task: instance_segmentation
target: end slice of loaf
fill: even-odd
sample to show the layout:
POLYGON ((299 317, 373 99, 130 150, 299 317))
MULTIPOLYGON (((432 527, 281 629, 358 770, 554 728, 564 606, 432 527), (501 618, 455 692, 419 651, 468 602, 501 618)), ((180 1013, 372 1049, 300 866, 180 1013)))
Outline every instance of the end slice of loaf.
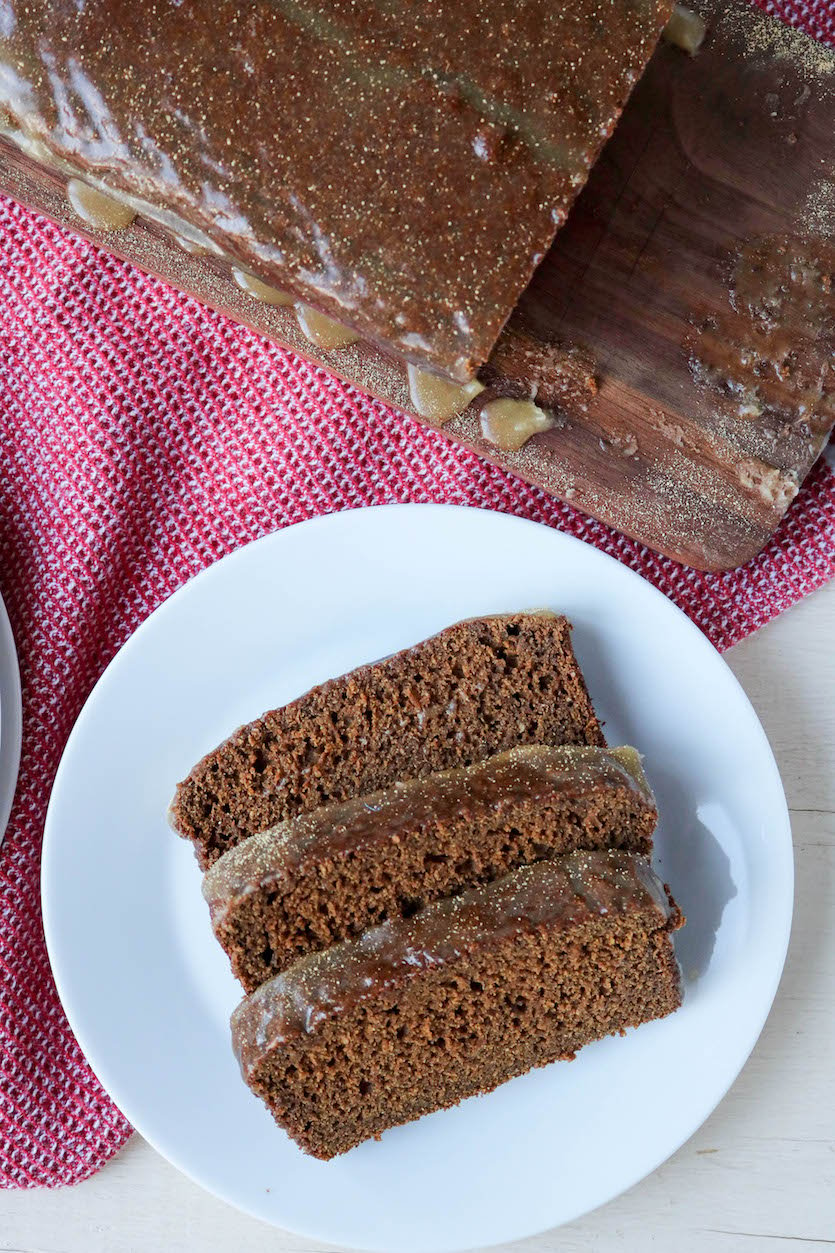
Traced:
POLYGON ((476 761, 521 743, 604 745, 603 736, 572 648, 569 621, 549 611, 466 620, 403 652, 320 685, 297 700, 239 729, 221 746, 206 756, 178 787, 169 816, 176 831, 193 843, 203 869, 243 838, 332 801, 341 801, 408 779, 476 761))
POLYGON ((231 848, 209 869, 202 882, 215 934, 228 955, 235 975, 249 992, 302 956, 356 936, 390 918, 410 916, 433 901, 497 879, 523 865, 582 849, 622 848, 647 855, 658 814, 636 750, 627 748, 609 750, 582 746, 526 746, 506 751, 474 765, 437 773, 290 819, 231 848))
POLYGON ((615 849, 607 853, 576 853, 521 869, 492 884, 433 904, 411 919, 391 921, 359 938, 301 960, 245 998, 232 1017, 233 1042, 245 1082, 264 1100, 278 1122, 305 1151, 326 1160, 389 1128, 485 1091, 536 1066, 571 1057, 588 1042, 671 1013, 681 1002, 680 977, 669 934, 683 921, 674 902, 644 859, 615 849))

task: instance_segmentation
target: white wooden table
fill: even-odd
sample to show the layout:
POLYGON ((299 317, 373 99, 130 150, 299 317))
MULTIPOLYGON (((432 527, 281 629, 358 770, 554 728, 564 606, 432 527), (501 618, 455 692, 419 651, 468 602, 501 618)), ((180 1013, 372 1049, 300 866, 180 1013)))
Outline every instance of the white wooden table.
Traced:
MULTIPOLYGON (((531 1253, 648 1252, 655 1249, 680 1253, 755 1253, 794 1248, 803 1253, 831 1253, 835 1244, 835 646, 835 586, 834 582, 731 651, 727 657, 763 721, 781 769, 792 813, 797 875, 794 927, 787 965, 775 1005, 755 1051, 734 1087, 702 1129, 665 1165, 631 1191, 578 1222, 511 1247, 531 1253)), ((0 1250, 9 1253, 222 1253, 239 1248, 251 1253, 311 1251, 319 1246, 251 1220, 202 1192, 136 1136, 100 1174, 72 1190, 0 1193, 0 1250)))

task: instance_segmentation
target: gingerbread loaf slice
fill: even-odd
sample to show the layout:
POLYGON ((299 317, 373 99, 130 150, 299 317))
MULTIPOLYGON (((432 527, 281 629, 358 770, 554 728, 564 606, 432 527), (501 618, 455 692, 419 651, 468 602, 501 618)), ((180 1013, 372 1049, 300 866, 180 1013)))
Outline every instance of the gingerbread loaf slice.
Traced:
POLYGON ((636 751, 628 747, 608 750, 583 746, 522 746, 470 766, 437 773, 290 819, 231 848, 204 876, 203 888, 216 936, 229 956, 234 974, 249 992, 302 956, 356 936, 390 918, 410 916, 429 903, 502 877, 520 866, 573 851, 617 847, 648 855, 657 812, 636 751))
POLYGON ((296 700, 243 727, 201 761, 178 788, 170 813, 173 827, 194 843, 200 865, 205 869, 241 839, 329 802, 343 801, 412 778, 471 763, 521 743, 604 745, 604 739, 571 645, 569 621, 548 611, 470 619, 391 657, 322 684, 296 700))
POLYGON ((303 959, 246 997, 232 1016, 233 1043, 245 1082, 265 1101, 279 1125, 307 1152, 326 1160, 389 1128, 495 1087, 533 1067, 571 1057, 586 1043, 673 1012, 681 1002, 680 977, 669 934, 683 922, 674 902, 644 859, 620 850, 584 852, 522 868, 491 884, 431 905, 410 920, 392 920, 356 939, 303 959))

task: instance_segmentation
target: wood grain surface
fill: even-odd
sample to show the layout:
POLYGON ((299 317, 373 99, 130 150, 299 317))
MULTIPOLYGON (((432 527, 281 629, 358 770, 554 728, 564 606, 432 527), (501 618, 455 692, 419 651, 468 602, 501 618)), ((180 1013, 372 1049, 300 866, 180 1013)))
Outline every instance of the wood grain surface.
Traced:
MULTIPOLYGON (((487 388, 443 428, 450 437, 663 553, 707 570, 742 564, 767 542, 828 438, 835 414, 835 54, 747 4, 701 0, 709 33, 695 57, 662 42, 566 224, 527 290, 482 375, 487 388), (515 451, 500 451, 483 434, 481 408, 496 396, 534 393, 538 403, 555 414, 555 424, 515 451), (591 391, 573 387, 565 350, 575 350, 596 382, 591 391)), ((98 231, 78 221, 66 198, 66 174, 47 168, 6 139, 0 139, 0 189, 414 416, 404 363, 362 342, 328 352, 316 349, 303 335, 292 308, 262 305, 232 282, 230 256, 187 255, 168 229, 141 215, 120 230, 98 231)))

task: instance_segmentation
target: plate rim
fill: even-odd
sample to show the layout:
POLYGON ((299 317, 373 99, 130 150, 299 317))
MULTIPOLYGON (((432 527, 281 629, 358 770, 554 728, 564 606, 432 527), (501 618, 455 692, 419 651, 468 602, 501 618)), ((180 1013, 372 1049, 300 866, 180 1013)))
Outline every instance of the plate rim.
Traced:
POLYGON ((22 747, 22 693, 18 655, 10 619, 3 598, 0 594, 0 849, 2 849, 16 794, 22 747))
MULTIPOLYGON (((510 1241, 531 1238, 571 1223, 628 1191, 657 1170, 691 1138, 719 1106, 745 1067, 767 1021, 783 974, 793 919, 794 861, 789 808, 776 759, 762 723, 745 690, 717 648, 692 619, 664 593, 632 567, 594 545, 551 526, 504 511, 444 503, 391 502, 325 513, 278 528, 243 544, 210 563, 180 584, 138 625, 105 668, 84 703, 67 740, 53 784, 45 822, 40 880, 43 923, 49 960, 61 1004, 91 1070, 119 1109, 124 1108, 103 1076, 110 1070, 105 1059, 91 1056, 74 1019, 71 993, 64 983, 64 972, 53 932, 49 901, 52 852, 55 842, 54 798, 59 794, 65 764, 77 736, 82 733, 99 688, 117 665, 124 664, 124 655, 131 652, 152 619, 166 615, 170 603, 194 583, 219 577, 218 571, 253 548, 279 542, 281 537, 300 528, 311 530, 340 525, 345 516, 383 512, 416 513, 476 514, 499 519, 522 530, 532 528, 551 533, 557 544, 564 543, 616 567, 633 578, 677 616, 701 647, 706 647, 722 665, 727 677, 747 708, 780 795, 779 813, 774 815, 777 846, 782 847, 786 866, 786 888, 780 940, 761 1014, 754 1018, 737 1066, 710 1106, 671 1148, 665 1147, 648 1168, 642 1165, 612 1192, 606 1187, 592 1206, 584 1205, 546 1226, 502 1236, 488 1243, 433 1246, 451 1253, 462 1253, 475 1248, 493 1248, 510 1241)), ((390 1253, 390 1244, 347 1242, 298 1223, 288 1227, 220 1186, 208 1183, 142 1129, 142 1117, 125 1111, 126 1118, 151 1147, 194 1183, 236 1209, 268 1225, 308 1239, 372 1253, 390 1253)))

